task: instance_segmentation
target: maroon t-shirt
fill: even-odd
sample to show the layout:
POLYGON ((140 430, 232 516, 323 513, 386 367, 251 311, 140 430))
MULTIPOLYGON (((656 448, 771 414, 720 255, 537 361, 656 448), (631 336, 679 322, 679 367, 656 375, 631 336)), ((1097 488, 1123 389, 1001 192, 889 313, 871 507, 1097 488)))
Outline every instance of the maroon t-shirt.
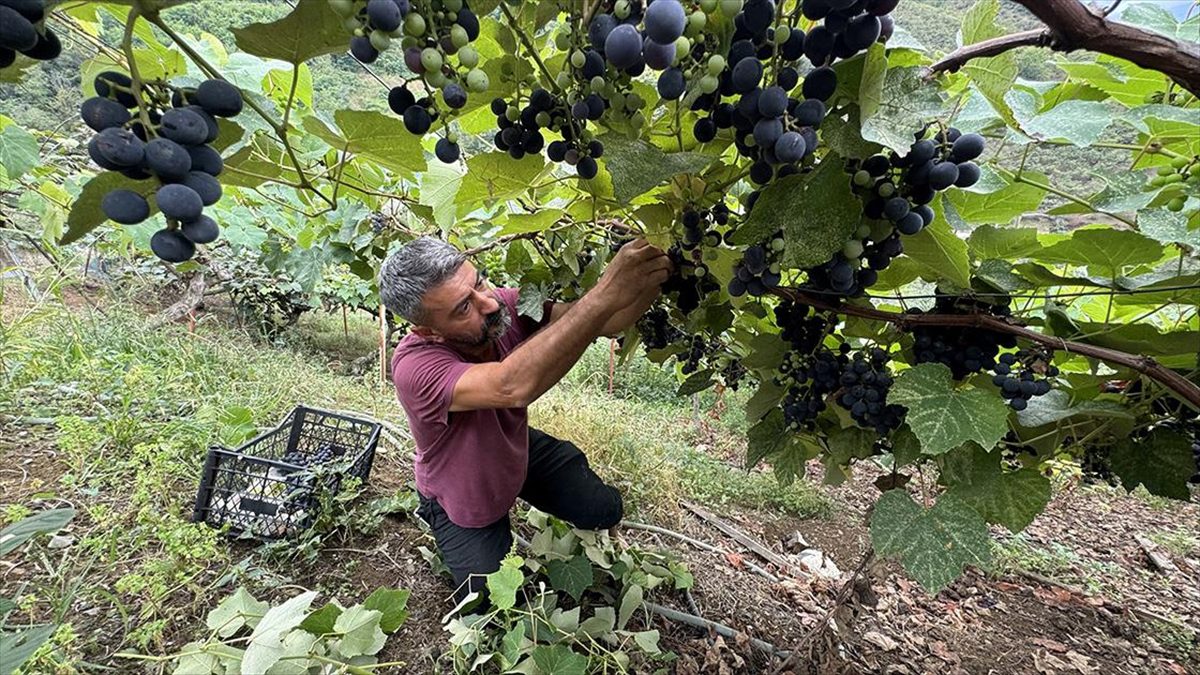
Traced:
MULTIPOLYGON (((527 408, 493 409, 449 412, 455 385, 464 372, 480 361, 467 356, 447 345, 430 341, 412 332, 401 340, 394 352, 391 363, 393 380, 399 400, 405 410, 416 446, 414 470, 417 488, 423 495, 437 500, 453 523, 463 527, 485 527, 504 517, 514 504, 526 477, 528 458, 527 408)), ((496 288, 496 295, 512 315, 511 327, 497 341, 497 360, 502 360, 539 327, 537 323, 517 313, 518 288, 496 288)))

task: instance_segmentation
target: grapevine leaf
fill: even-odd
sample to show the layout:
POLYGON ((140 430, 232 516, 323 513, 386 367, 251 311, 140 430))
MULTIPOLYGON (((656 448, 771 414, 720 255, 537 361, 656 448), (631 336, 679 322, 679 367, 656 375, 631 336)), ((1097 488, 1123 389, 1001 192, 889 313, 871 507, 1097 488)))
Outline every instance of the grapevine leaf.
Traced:
POLYGON ((937 89, 923 78, 919 67, 889 69, 886 74, 878 109, 875 114, 862 119, 862 138, 892 149, 901 155, 907 155, 913 141, 914 133, 921 130, 929 119, 937 116, 941 109, 942 102, 937 89))
POLYGON ((779 451, 789 442, 790 435, 785 428, 782 410, 775 407, 764 417, 748 430, 748 448, 746 466, 750 470, 766 457, 779 451))
POLYGON ((637 584, 628 585, 620 603, 616 626, 618 630, 623 630, 635 611, 643 605, 644 590, 642 586, 637 584))
POLYGON ((411 177, 427 169, 419 138, 408 131, 400 119, 374 111, 338 110, 334 114, 337 130, 333 129, 315 115, 304 118, 304 128, 328 143, 332 147, 353 153, 369 161, 411 177))
POLYGON ((713 161, 714 157, 706 154, 686 152, 667 153, 643 140, 630 138, 616 133, 606 133, 598 139, 604 146, 603 164, 612 178, 613 196, 618 202, 628 203, 679 173, 698 173, 713 161))
POLYGON ((612 632, 615 626, 616 618, 615 608, 606 606, 599 606, 594 609, 593 616, 581 622, 579 629, 581 633, 589 637, 596 638, 612 632))
POLYGON ((782 340, 778 334, 772 333, 763 333, 754 336, 747 346, 748 355, 741 360, 741 365, 750 370, 763 370, 774 371, 790 348, 788 344, 782 340))
POLYGON ((1112 112, 1108 104, 1096 101, 1068 100, 1024 122, 1022 126, 1027 133, 1036 138, 1047 140, 1061 139, 1079 147, 1086 147, 1098 142, 1113 120, 1112 112))
POLYGON ((327 0, 299 0, 294 10, 282 19, 266 23, 254 23, 244 27, 232 29, 236 43, 241 51, 264 58, 281 60, 293 64, 298 64, 321 55, 343 52, 347 49, 348 38, 342 18, 335 13, 327 0))
POLYGON ((782 229, 786 243, 785 260, 787 265, 802 268, 825 263, 834 251, 839 250, 861 221, 861 201, 853 195, 850 184, 842 168, 842 160, 831 153, 825 157, 815 171, 809 174, 796 174, 776 181, 764 189, 747 219, 736 231, 735 242, 741 244, 760 243, 782 229))
POLYGON ((265 672, 279 660, 284 653, 283 636, 302 623, 313 600, 318 594, 314 591, 309 591, 291 598, 282 604, 270 608, 258 623, 250 637, 250 643, 241 662, 242 672, 265 672))
POLYGON ((42 511, 24 518, 0 530, 0 557, 14 550, 38 534, 53 534, 61 529, 75 517, 76 511, 71 508, 61 508, 42 511))
POLYGON ((970 286, 970 263, 967 251, 967 243, 953 232, 943 216, 941 207, 935 204, 935 221, 915 235, 904 238, 904 254, 928 268, 936 278, 946 279, 962 289, 970 286))
POLYGON ((785 389, 775 383, 771 378, 763 381, 753 395, 747 402, 745 406, 747 421, 751 423, 757 422, 773 408, 777 407, 785 393, 785 389))
POLYGON ((518 315, 526 316, 537 322, 542 320, 545 308, 545 302, 549 297, 551 290, 551 285, 547 283, 523 283, 520 288, 517 305, 518 315))
POLYGON ((23 128, 15 124, 5 126, 0 132, 0 167, 3 167, 9 178, 15 180, 28 171, 37 166, 39 158, 39 148, 36 138, 23 128))
POLYGON ((35 626, 17 631, 0 631, 0 672, 7 673, 12 673, 27 660, 57 631, 57 625, 49 625, 35 626))
MULTIPOLYGON (((1015 56, 1010 52, 1005 52, 993 57, 971 59, 962 69, 978 90, 1009 125, 1016 126, 1017 121, 1005 100, 1005 94, 1011 90, 1018 74, 1018 67, 1015 56)), ((966 46, 1003 35, 1006 31, 998 24, 999 0, 980 0, 965 13, 961 29, 961 44, 966 46)))
POLYGON ((546 566, 546 571, 553 588, 567 593, 577 601, 581 598, 582 594, 593 582, 593 569, 590 561, 585 555, 577 555, 569 561, 555 560, 549 561, 546 566))
POLYGON ((1158 428, 1142 439, 1125 438, 1114 447, 1110 457, 1113 471, 1121 480, 1126 490, 1131 491, 1141 484, 1152 494, 1184 501, 1189 501, 1188 479, 1196 471, 1189 438, 1174 429, 1158 428))
POLYGON ((1043 247, 1038 239, 1036 228, 1016 227, 1008 227, 1002 228, 991 225, 984 225, 973 230, 967 241, 969 249, 975 259, 990 259, 1023 258, 1043 247))
POLYGON ((1177 20, 1166 8, 1153 3, 1129 3, 1119 15, 1118 20, 1123 23, 1127 23, 1149 29, 1179 40, 1195 42, 1200 34, 1200 17, 1194 16, 1184 21, 1177 20))
POLYGON ((1032 428, 1063 421, 1071 418, 1084 416, 1095 417, 1133 419, 1133 415, 1125 406, 1109 401, 1085 401, 1075 404, 1071 403, 1069 394, 1061 390, 1053 390, 1044 395, 1036 397, 1030 400, 1026 409, 1017 413, 1018 421, 1022 427, 1032 428))
POLYGON ((1024 530, 1036 516, 1043 511, 1051 496, 1051 482, 1035 467, 1027 467, 1017 471, 1004 471, 1001 466, 999 456, 972 445, 947 456, 941 479, 951 488, 947 494, 957 497, 980 513, 988 522, 1004 526, 1014 533, 1024 530))
POLYGON ((532 650, 532 658, 540 673, 559 675, 585 675, 588 663, 588 658, 574 652, 567 646, 563 644, 554 645, 539 645, 532 650))
POLYGON ((268 603, 255 599, 245 588, 239 587, 234 593, 226 598, 206 616, 206 626, 217 633, 221 638, 228 638, 234 635, 245 625, 255 626, 270 607, 268 603))
POLYGON ((713 372, 710 368, 692 374, 680 385, 675 396, 687 396, 698 393, 707 389, 715 384, 715 380, 712 379, 713 372))
POLYGON ((532 213, 510 213, 505 220, 502 228, 498 234, 501 236, 521 233, 542 232, 556 223, 562 215, 554 210, 542 210, 532 213))
POLYGON ((380 628, 385 633, 390 634, 396 631, 408 618, 407 603, 410 596, 410 591, 402 589, 386 588, 379 588, 370 595, 363 603, 364 608, 381 612, 380 628))
POLYGON ((659 654, 661 650, 658 644, 660 637, 660 632, 657 630, 648 630, 634 633, 633 635, 635 643, 645 652, 649 654, 659 654))
MULTIPOLYGON (((985 194, 964 190, 952 190, 947 193, 947 198, 961 218, 968 223, 976 225, 991 224, 1004 225, 1027 213, 1037 211, 1046 195, 1045 190, 1025 183, 1014 182, 1009 174, 996 172, 1005 185, 996 190, 985 194)), ((1025 176, 1044 184, 1046 177, 1026 171, 1025 176)))
POLYGON ((419 203, 430 207, 433 212, 433 219, 443 231, 447 231, 454 225, 456 218, 456 205, 455 200, 465 175, 460 171, 457 164, 446 164, 438 162, 430 166, 419 175, 420 194, 419 203))
POLYGON ((850 157, 865 157, 878 153, 882 147, 878 144, 866 141, 861 136, 860 112, 857 106, 853 104, 848 104, 845 109, 846 120, 834 115, 827 117, 822 126, 821 137, 822 142, 833 152, 841 156, 850 157))
POLYGON ((858 98, 861 117, 871 118, 878 110, 881 102, 882 92, 888 67, 888 61, 884 44, 876 41, 869 49, 866 54, 858 98))
POLYGON ((513 198, 528 190, 545 166, 545 160, 539 155, 527 155, 520 160, 514 160, 505 152, 489 152, 472 156, 467 162, 467 170, 457 194, 458 208, 458 215, 465 215, 486 202, 501 201, 513 198))
POLYGON ((1116 277, 1122 269, 1134 265, 1154 263, 1164 255, 1162 245, 1139 232, 1102 227, 1075 230, 1069 238, 1046 248, 1033 257, 1043 261, 1069 264, 1096 268, 1110 277, 1116 277))
POLYGON ((1200 229, 1191 230, 1188 226, 1188 218, 1186 214, 1173 212, 1163 209, 1148 209, 1138 213, 1138 228, 1141 233, 1163 244, 1181 244, 1194 248, 1200 248, 1200 229))
POLYGON ((333 633, 335 622, 343 611, 342 607, 335 602, 330 602, 309 614, 298 628, 318 636, 333 633))
POLYGON ((376 654, 381 650, 387 639, 379 624, 383 614, 379 611, 366 608, 362 606, 354 606, 348 608, 337 617, 334 630, 342 636, 337 644, 337 651, 344 657, 376 654))
POLYGON ((524 582, 524 576, 520 569, 522 559, 515 556, 508 556, 502 563, 500 569, 486 576, 486 583, 490 598, 494 606, 499 609, 510 609, 516 605, 516 592, 524 582))
POLYGON ((60 241, 63 246, 77 241, 97 226, 105 221, 106 217, 101 210, 101 203, 104 196, 115 189, 129 189, 147 198, 150 204, 151 215, 157 212, 156 202, 151 198, 158 186, 157 181, 151 180, 136 181, 116 172, 104 172, 93 177, 87 182, 73 204, 67 222, 67 231, 60 241))
POLYGON ((957 388, 952 381, 950 369, 941 364, 928 363, 918 365, 899 374, 887 401, 908 407, 907 422, 921 443, 922 453, 934 455, 946 453, 969 441, 976 441, 981 447, 992 448, 1007 431, 1008 408, 996 393, 972 388, 957 388))
POLYGON ((892 449, 895 468, 917 463, 921 458, 921 444, 909 426, 904 425, 893 434, 892 441, 892 449))
POLYGON ((959 576, 966 565, 986 565, 990 558, 990 545, 986 523, 976 511, 953 495, 943 494, 932 508, 926 509, 917 504, 902 490, 890 490, 882 495, 876 505, 870 523, 871 538, 876 551, 882 556, 899 558, 906 572, 931 592, 939 591, 959 576))

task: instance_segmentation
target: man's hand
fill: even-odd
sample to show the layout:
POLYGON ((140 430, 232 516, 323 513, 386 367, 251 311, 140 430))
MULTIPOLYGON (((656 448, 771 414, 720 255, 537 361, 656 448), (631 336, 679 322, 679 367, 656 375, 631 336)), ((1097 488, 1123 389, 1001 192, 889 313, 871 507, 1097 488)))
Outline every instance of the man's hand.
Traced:
POLYGON ((661 292, 660 287, 668 278, 673 268, 669 258, 664 251, 639 238, 624 245, 608 265, 601 279, 593 291, 597 297, 609 310, 614 312, 631 305, 648 307, 661 292))

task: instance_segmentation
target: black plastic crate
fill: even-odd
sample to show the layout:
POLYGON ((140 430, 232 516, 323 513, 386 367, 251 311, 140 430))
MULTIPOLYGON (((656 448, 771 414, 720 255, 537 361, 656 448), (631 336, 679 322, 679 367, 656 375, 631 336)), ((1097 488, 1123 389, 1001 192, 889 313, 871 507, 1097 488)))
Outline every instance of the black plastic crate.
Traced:
POLYGON ((344 477, 353 476, 366 482, 372 466, 380 432, 379 423, 299 405, 276 428, 252 439, 235 450, 213 446, 208 451, 193 512, 193 522, 206 522, 217 527, 228 524, 230 533, 266 539, 289 537, 309 528, 316 514, 322 492, 337 494, 344 477))

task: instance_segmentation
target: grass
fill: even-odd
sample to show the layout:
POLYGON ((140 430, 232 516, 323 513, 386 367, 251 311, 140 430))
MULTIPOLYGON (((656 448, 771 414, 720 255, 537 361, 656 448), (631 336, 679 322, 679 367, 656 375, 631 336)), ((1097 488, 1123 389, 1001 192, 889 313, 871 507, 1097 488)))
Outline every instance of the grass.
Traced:
POLYGON ((1084 559, 1068 548, 1056 542, 1043 546, 1029 540, 1027 536, 1021 533, 1002 540, 993 541, 993 557, 989 572, 994 576, 1018 573, 1022 571, 1033 572, 1064 584, 1080 586, 1091 594, 1105 593, 1113 597, 1116 587, 1108 580, 1120 574, 1120 568, 1112 564, 1084 559))
MULTIPOLYGON (((296 403, 361 412, 402 425, 405 420, 389 385, 380 385, 374 367, 357 376, 340 375, 337 364, 375 353, 377 334, 371 317, 351 314, 344 329, 341 315, 313 312, 281 340, 266 344, 213 313, 202 318, 191 332, 185 325, 156 327, 124 297, 105 300, 106 315, 54 301, 33 303, 11 284, 0 308, 0 414, 10 420, 49 419, 52 425, 34 423, 21 438, 0 437, 0 453, 7 457, 34 457, 27 480, 3 484, 0 517, 6 524, 45 506, 69 502, 80 511, 70 528, 75 543, 63 551, 48 551, 44 541, 30 548, 22 566, 38 572, 4 594, 19 605, 8 620, 10 625, 53 621, 63 626, 39 653, 27 672, 72 672, 87 663, 126 665, 111 656, 122 649, 161 654, 194 637, 203 615, 231 585, 291 573, 263 550, 238 552, 213 529, 189 521, 205 451, 212 444, 236 445, 259 429, 274 425, 296 403)), ((603 341, 591 349, 566 380, 531 407, 531 424, 580 445, 600 473, 623 490, 632 516, 645 520, 673 520, 683 498, 718 507, 733 504, 806 516, 827 512, 828 502, 804 481, 783 489, 766 473, 748 472, 697 449, 698 445, 744 449, 741 396, 726 392, 721 412, 701 428, 693 423, 691 401, 674 398, 675 374, 638 358, 619 368, 611 396, 608 392, 608 347, 603 341)), ((404 460, 394 452, 376 471, 406 471, 404 460)), ((699 396, 701 411, 717 405, 718 396, 712 390, 699 396)), ((306 586, 321 586, 311 575, 294 581, 306 586)))
POLYGON ((1153 542, 1161 546, 1173 555, 1180 557, 1188 557, 1200 555, 1200 537, 1195 530, 1190 531, 1182 528, 1152 532, 1146 536, 1153 542))

